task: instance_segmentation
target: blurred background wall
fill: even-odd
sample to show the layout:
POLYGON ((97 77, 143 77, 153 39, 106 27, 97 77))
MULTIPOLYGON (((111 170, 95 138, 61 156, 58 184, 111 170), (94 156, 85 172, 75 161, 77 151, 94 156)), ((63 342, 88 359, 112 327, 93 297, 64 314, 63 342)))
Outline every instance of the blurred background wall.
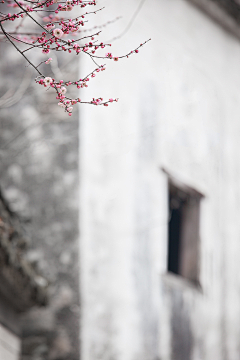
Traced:
MULTIPOLYGON (((35 75, 15 50, 7 44, 0 42, 0 71, 1 75, 0 94, 0 185, 5 198, 12 211, 16 213, 26 231, 29 241, 26 259, 36 267, 37 272, 42 274, 50 284, 48 294, 49 299, 47 307, 34 308, 22 317, 22 336, 23 340, 22 355, 23 360, 35 360, 58 359, 75 360, 79 359, 79 280, 78 239, 79 235, 78 226, 78 118, 77 110, 70 120, 57 105, 54 93, 49 91, 44 91, 35 84, 34 79, 35 75)), ((53 70, 56 77, 67 75, 71 78, 76 76, 78 69, 75 63, 76 59, 60 57, 58 67, 55 57, 53 70)), ((43 54, 39 59, 35 58, 36 63, 47 58, 43 54)))

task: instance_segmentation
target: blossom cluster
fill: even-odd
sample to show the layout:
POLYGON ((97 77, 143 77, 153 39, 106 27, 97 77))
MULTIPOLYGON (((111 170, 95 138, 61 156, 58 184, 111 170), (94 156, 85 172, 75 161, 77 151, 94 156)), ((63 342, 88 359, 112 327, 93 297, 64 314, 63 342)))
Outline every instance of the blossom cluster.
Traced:
POLYGON ((107 106, 118 99, 111 99, 104 101, 103 98, 94 98, 88 101, 82 101, 78 98, 72 99, 66 95, 68 86, 74 86, 78 89, 87 88, 90 80, 94 78, 100 72, 106 70, 106 65, 98 63, 106 59, 115 61, 139 52, 139 48, 143 46, 148 40, 126 54, 119 56, 114 55, 109 51, 104 54, 103 52, 106 47, 111 47, 111 43, 104 43, 99 40, 101 30, 83 37, 82 32, 86 22, 86 18, 104 9, 102 8, 96 9, 97 4, 96 0, 8 0, 1 0, 0 3, 3 8, 0 12, 0 38, 11 43, 15 48, 35 70, 38 75, 35 80, 36 83, 48 89, 51 88, 55 90, 59 106, 63 108, 69 116, 71 116, 74 105, 78 103, 84 103, 107 106), (88 57, 95 65, 95 69, 89 74, 83 78, 75 80, 57 80, 52 77, 44 75, 42 68, 54 61, 51 57, 36 64, 31 61, 28 54, 32 49, 38 49, 44 55, 49 54, 54 51, 57 53, 62 52, 72 53, 76 55, 83 54, 88 57), (23 25, 25 19, 30 20, 35 26, 36 32, 31 32, 23 25), (85 12, 75 17, 67 16, 76 6, 85 12), (91 6, 95 7, 93 11, 86 11, 85 8, 91 6), (13 24, 9 31, 9 23, 13 24))
MULTIPOLYGON (((45 77, 45 78, 36 79, 36 82, 43 86, 48 88, 51 87, 56 89, 57 95, 56 99, 58 99, 59 100, 58 105, 63 108, 68 114, 70 116, 72 115, 73 105, 77 104, 78 103, 87 103, 83 101, 82 102, 80 98, 72 99, 66 96, 67 90, 67 89, 64 85, 68 86, 72 84, 71 82, 69 83, 64 83, 62 79, 58 82, 53 78, 49 77, 45 77)), ((109 100, 103 102, 103 98, 96 98, 98 99, 93 98, 90 102, 86 102, 88 103, 96 105, 101 105, 108 106, 108 103, 116 102, 119 100, 110 98, 109 100)), ((101 70, 105 69, 102 66, 101 70)), ((89 77, 84 80, 89 80, 89 77)), ((96 71, 99 70, 98 68, 96 71)))

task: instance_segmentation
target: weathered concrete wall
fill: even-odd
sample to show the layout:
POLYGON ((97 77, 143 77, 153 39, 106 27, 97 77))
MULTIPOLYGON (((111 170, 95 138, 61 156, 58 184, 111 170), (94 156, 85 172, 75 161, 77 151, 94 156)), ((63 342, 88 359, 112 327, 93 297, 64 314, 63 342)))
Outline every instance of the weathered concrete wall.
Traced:
MULTIPOLYGON (((50 282, 49 299, 49 304, 47 308, 34 309, 22 318, 23 334, 23 360, 39 360, 56 359, 79 360, 79 301, 78 224, 78 121, 77 111, 70 120, 58 106, 53 91, 45 91, 34 83, 34 75, 22 60, 20 56, 11 46, 0 43, 0 72, 1 76, 0 95, 0 181, 4 194, 13 210, 19 214, 28 231, 28 236, 31 240, 27 257, 50 282)), ((65 70, 70 78, 76 76, 77 70, 73 62, 65 70)), ((64 63, 68 59, 60 59, 60 65, 64 63)))
MULTIPOLYGON (((112 53, 117 56, 151 37, 152 41, 136 55, 117 63, 110 62, 104 78, 96 77, 92 86, 92 96, 119 97, 118 103, 108 107, 85 107, 81 113, 80 152, 80 226, 82 325, 82 360, 208 360, 215 359, 236 360, 240 358, 239 338, 240 332, 239 262, 240 244, 239 207, 240 189, 239 185, 240 163, 239 139, 240 133, 240 73, 239 69, 240 51, 240 42, 185 0, 150 0, 145 2, 130 28, 122 38, 113 44, 112 53), (178 179, 206 195, 201 205, 200 242, 200 275, 201 291, 176 276, 167 273, 167 177, 162 167, 178 179)), ((112 37, 123 32, 139 4, 138 0, 106 1, 106 15, 102 14, 102 21, 122 14, 124 18, 111 29, 112 37)))

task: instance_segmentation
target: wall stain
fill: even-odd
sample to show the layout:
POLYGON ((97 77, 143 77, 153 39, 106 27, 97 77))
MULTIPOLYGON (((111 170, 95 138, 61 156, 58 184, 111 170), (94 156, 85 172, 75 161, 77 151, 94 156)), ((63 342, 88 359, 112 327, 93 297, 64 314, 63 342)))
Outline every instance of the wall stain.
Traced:
POLYGON ((171 315, 171 360, 191 360, 192 356, 193 339, 188 309, 184 303, 183 295, 180 291, 176 290, 172 290, 171 315))

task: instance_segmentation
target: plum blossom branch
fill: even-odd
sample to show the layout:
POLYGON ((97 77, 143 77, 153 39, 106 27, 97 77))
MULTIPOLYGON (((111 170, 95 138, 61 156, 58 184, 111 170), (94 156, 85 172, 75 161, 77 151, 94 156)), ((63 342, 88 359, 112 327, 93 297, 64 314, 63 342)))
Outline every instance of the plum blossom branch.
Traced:
POLYGON ((106 59, 116 61, 123 58, 127 58, 131 55, 138 53, 140 48, 146 44, 150 39, 144 42, 134 49, 124 55, 116 56, 109 52, 103 54, 104 49, 111 46, 111 43, 104 43, 98 40, 101 33, 100 29, 112 23, 119 18, 92 29, 92 34, 83 36, 79 35, 84 31, 90 31, 82 29, 87 21, 86 17, 96 14, 105 8, 99 8, 92 11, 86 11, 79 15, 72 18, 64 15, 75 8, 84 9, 88 7, 97 5, 96 0, 32 0, 2 0, 0 4, 3 8, 0 12, 0 41, 6 40, 20 53, 32 68, 36 71, 38 75, 35 79, 36 83, 42 86, 47 90, 51 88, 55 90, 59 106, 63 108, 71 117, 73 108, 76 103, 108 106, 111 103, 119 100, 111 98, 104 101, 102 97, 92 99, 88 101, 83 101, 78 98, 72 98, 66 95, 68 86, 74 86, 78 89, 83 88, 87 88, 90 80, 94 78, 100 72, 106 70, 106 64, 98 64, 99 61, 106 59), (72 53, 76 55, 87 55, 93 61, 95 68, 86 76, 77 80, 72 81, 60 79, 59 81, 51 76, 46 76, 40 69, 44 65, 50 64, 53 60, 51 57, 46 60, 42 60, 39 64, 34 64, 27 54, 32 50, 36 50, 40 51, 44 54, 63 52, 72 53), (29 30, 29 24, 34 25, 34 31, 29 30), (23 21, 28 18, 27 23, 23 21))

